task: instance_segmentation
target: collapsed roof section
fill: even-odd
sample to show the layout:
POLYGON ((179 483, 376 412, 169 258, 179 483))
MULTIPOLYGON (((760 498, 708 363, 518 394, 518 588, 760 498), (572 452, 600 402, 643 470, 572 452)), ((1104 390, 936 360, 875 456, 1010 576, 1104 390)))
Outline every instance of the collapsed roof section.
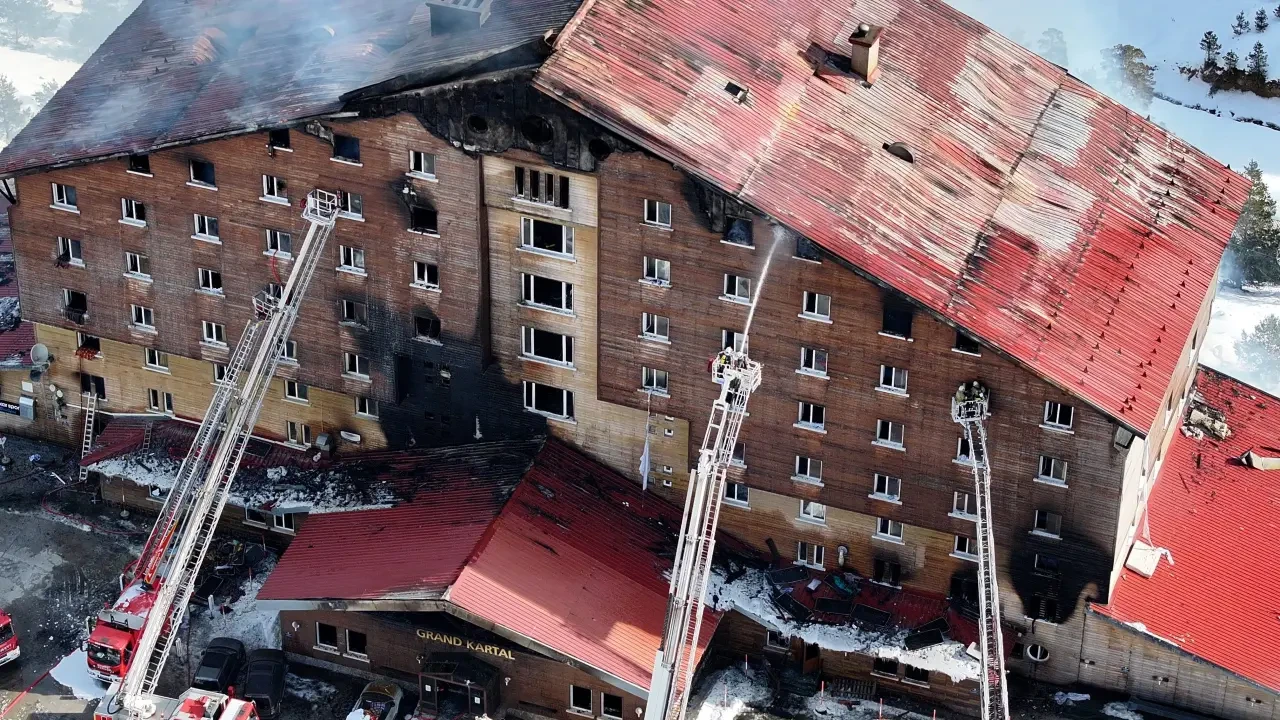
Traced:
POLYGON ((537 86, 599 123, 786 224, 880 283, 899 291, 1140 434, 1151 429, 1248 190, 1248 181, 1039 57, 937 0, 852 0, 800 3, 657 0, 591 0, 562 32, 536 79, 537 86))

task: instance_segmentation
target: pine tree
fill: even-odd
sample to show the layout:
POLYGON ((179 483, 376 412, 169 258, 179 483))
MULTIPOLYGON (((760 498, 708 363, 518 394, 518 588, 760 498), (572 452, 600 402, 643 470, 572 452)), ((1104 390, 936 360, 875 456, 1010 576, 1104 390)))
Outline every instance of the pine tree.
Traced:
POLYGON ((3 0, 0 4, 0 35, 12 39, 32 39, 46 37, 56 32, 60 21, 60 15, 54 10, 50 0, 3 0))
POLYGON ((1265 183, 1260 169, 1256 161, 1246 166, 1244 173, 1253 183, 1229 243, 1227 257, 1224 261, 1222 277, 1224 282, 1237 286, 1248 283, 1274 282, 1280 280, 1280 231, 1276 226, 1276 202, 1271 196, 1265 183))
POLYGON ((1238 55, 1233 51, 1228 51, 1223 57, 1224 70, 1233 71, 1238 69, 1238 55))
POLYGON ((1062 31, 1056 28, 1048 28, 1043 33, 1038 42, 1038 47, 1041 55, 1046 59, 1062 67, 1068 67, 1068 58, 1066 42, 1062 31))
POLYGON ((57 81, 53 80, 45 80, 42 84, 39 90, 32 95, 34 110, 37 112, 46 104, 61 87, 57 81))
POLYGON ((1200 43, 1200 48, 1206 53, 1203 68, 1217 67, 1221 45, 1217 35, 1212 31, 1207 31, 1204 35, 1200 43))
POLYGON ((1265 318, 1250 332, 1245 332, 1235 345, 1238 361, 1250 369, 1255 376, 1251 379, 1253 383, 1273 392, 1280 386, 1280 363, 1275 360, 1280 357, 1280 316, 1272 314, 1265 318))
POLYGON ((1265 82, 1268 68, 1268 58, 1264 47, 1261 42, 1256 42, 1251 51, 1246 57, 1246 71, 1251 77, 1260 82, 1265 82))
POLYGON ((1276 5, 1278 6, 1273 10, 1273 13, 1277 19, 1280 19, 1280 5, 1276 5))
POLYGON ((18 98, 15 85, 4 75, 0 75, 0 140, 11 140, 26 123, 29 118, 28 113, 18 98))
POLYGON ((1267 12, 1263 9, 1258 9, 1255 14, 1254 25, 1255 30, 1260 33, 1265 32, 1269 24, 1267 12))
POLYGON ((1249 25, 1246 16, 1244 12, 1240 12, 1236 17, 1235 21, 1232 27, 1233 34, 1238 36, 1245 34, 1249 29, 1249 25))
POLYGON ((1133 45, 1119 44, 1102 51, 1102 70, 1107 83, 1123 99, 1128 100, 1141 109, 1149 107, 1154 95, 1155 86, 1154 75, 1154 66, 1146 63, 1145 53, 1133 45))

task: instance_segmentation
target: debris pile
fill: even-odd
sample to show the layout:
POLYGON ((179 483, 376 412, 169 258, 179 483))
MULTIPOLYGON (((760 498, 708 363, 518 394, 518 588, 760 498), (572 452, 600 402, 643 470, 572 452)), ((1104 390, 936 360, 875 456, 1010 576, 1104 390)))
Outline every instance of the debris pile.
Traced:
POLYGON ((1230 436, 1231 431, 1226 421, 1226 417, 1223 411, 1208 405, 1199 393, 1195 392, 1191 397, 1189 403, 1190 407, 1186 420, 1183 425, 1182 432, 1189 437, 1200 439, 1207 434, 1218 440, 1223 440, 1230 436))

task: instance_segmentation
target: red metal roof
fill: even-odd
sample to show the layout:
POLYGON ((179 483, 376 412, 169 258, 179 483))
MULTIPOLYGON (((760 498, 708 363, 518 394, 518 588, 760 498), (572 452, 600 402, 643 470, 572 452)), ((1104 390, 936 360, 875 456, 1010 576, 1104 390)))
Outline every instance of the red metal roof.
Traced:
MULTIPOLYGON (((667 607, 668 583, 662 576, 670 567, 680 520, 679 509, 650 494, 643 493, 635 483, 555 441, 550 440, 447 596, 459 607, 644 689, 649 687, 654 656, 660 641, 667 607)), ((699 657, 718 622, 718 615, 706 612, 699 647, 699 657)))
POLYGON ((1032 371, 1142 433, 1150 428, 1248 190, 1248 181, 1018 45, 937 0, 854 0, 786 3, 746 0, 589 0, 566 27, 537 77, 538 87, 653 152, 747 202, 1029 367, 1032 371), (849 36, 859 22, 885 26, 879 51, 881 74, 872 87, 829 68, 819 77, 805 54, 813 43, 849 53, 849 36), (910 164, 881 149, 890 142, 904 142, 915 155, 910 164), (724 88, 729 81, 749 90, 740 104, 724 88))
POLYGON ((1224 411, 1232 434, 1221 442, 1209 436, 1199 441, 1181 433, 1173 440, 1148 501, 1147 516, 1151 545, 1170 550, 1174 562, 1162 558, 1152 577, 1148 578, 1124 568, 1108 605, 1092 605, 1092 610, 1151 635, 1267 688, 1280 691, 1280 562, 1280 472, 1248 468, 1238 460, 1249 449, 1280 456, 1280 399, 1208 368, 1200 369, 1196 388, 1209 406, 1224 411))

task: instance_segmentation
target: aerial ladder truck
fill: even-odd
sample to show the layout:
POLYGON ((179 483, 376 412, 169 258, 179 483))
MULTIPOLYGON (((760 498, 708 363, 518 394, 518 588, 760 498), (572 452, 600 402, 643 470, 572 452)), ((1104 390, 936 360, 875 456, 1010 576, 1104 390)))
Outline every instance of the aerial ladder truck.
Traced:
MULTIPOLYGON (((190 718, 217 718, 221 720, 257 720, 254 704, 193 688, 175 700, 154 695, 164 664, 196 585, 197 574, 210 546, 233 481, 302 302, 334 225, 338 206, 335 194, 315 189, 308 195, 302 215, 310 224, 285 286, 279 294, 261 293, 253 299, 254 317, 248 322, 211 401, 143 551, 122 580, 124 605, 146 611, 120 618, 110 609, 99 615, 98 626, 118 621, 128 628, 130 645, 118 660, 123 673, 96 710, 94 720, 186 720, 190 718)), ((89 658, 94 654, 91 635, 89 658)))

